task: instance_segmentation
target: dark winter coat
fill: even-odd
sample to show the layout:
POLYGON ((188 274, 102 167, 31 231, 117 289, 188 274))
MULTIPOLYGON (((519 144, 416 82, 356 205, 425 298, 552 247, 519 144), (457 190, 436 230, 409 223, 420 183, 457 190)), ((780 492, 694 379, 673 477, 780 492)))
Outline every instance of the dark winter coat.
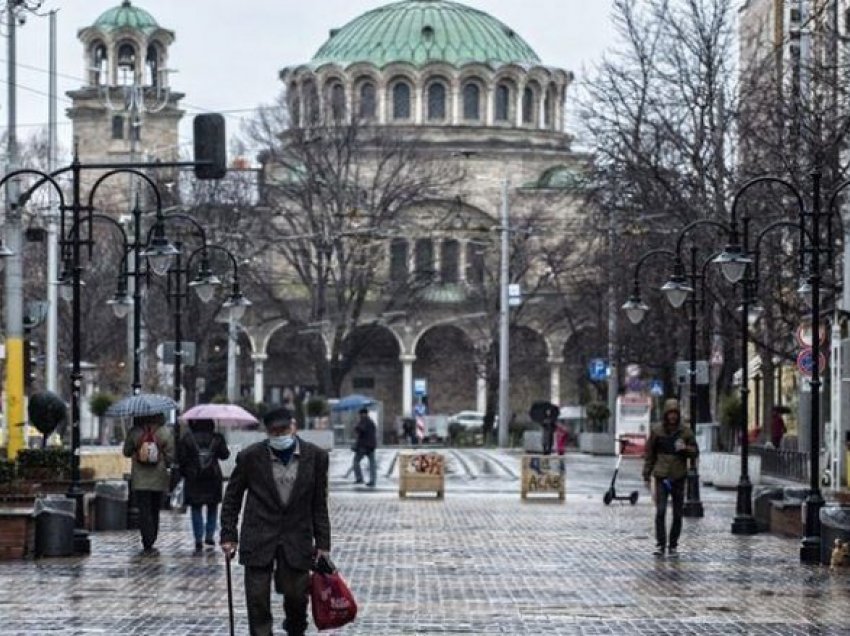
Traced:
POLYGON ((674 430, 668 430, 662 423, 652 427, 645 451, 645 459, 643 471, 643 478, 647 481, 650 477, 663 478, 669 478, 675 480, 684 478, 687 473, 687 459, 698 457, 699 451, 695 437, 690 427, 679 424, 674 430), (684 449, 677 451, 674 445, 679 438, 685 443, 684 449))
POLYGON ((221 503, 222 499, 223 477, 219 462, 226 459, 231 455, 225 440, 221 434, 204 431, 187 431, 181 436, 178 446, 178 459, 181 473, 184 478, 184 500, 186 505, 205 505, 221 503), (200 472, 199 449, 211 449, 213 459, 211 467, 206 471, 200 472))
POLYGON ((275 481, 268 441, 259 442, 244 449, 237 455, 236 465, 228 483, 221 514, 221 542, 239 542, 239 562, 245 566, 266 567, 273 562, 278 546, 283 550, 287 564, 294 569, 307 570, 311 567, 314 548, 330 552, 331 534, 328 506, 328 471, 329 459, 326 451, 299 438, 299 462, 297 474, 289 501, 284 505, 275 481), (238 522, 243 505, 245 498, 241 534, 238 522))
POLYGON ((376 425, 368 415, 363 415, 356 425, 354 430, 356 437, 354 447, 354 452, 368 453, 374 451, 377 446, 377 429, 376 425))

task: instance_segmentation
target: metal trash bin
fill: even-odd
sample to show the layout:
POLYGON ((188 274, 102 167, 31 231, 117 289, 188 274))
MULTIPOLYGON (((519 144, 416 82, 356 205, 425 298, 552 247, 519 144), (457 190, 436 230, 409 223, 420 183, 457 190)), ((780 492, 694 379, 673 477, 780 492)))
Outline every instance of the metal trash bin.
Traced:
POLYGON ((825 565, 829 565, 834 543, 836 539, 840 539, 844 541, 850 541, 850 505, 833 504, 823 507, 820 511, 821 533, 821 563, 825 565))
POLYGON ((75 501, 62 495, 49 495, 36 499, 34 507, 35 525, 35 557, 62 557, 74 555, 75 501))
POLYGON ((128 525, 127 521, 128 513, 129 486, 127 482, 115 480, 99 482, 95 485, 95 531, 104 531, 126 530, 128 525))

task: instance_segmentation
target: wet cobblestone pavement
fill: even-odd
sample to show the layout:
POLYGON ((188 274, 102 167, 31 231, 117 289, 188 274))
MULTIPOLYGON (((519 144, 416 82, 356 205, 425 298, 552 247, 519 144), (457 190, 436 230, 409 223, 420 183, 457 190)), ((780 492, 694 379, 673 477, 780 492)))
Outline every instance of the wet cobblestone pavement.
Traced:
MULTIPOLYGON (((705 489, 706 518, 685 521, 679 559, 652 557, 652 511, 645 490, 638 505, 602 506, 601 497, 610 479, 611 460, 569 456, 567 504, 519 501, 518 484, 507 473, 488 496, 482 483, 472 490, 448 484, 444 502, 424 497, 399 501, 393 481, 384 477, 378 491, 356 490, 345 483, 345 452, 332 465, 332 521, 334 528, 334 558, 358 598, 360 613, 356 623, 334 633, 347 635, 470 634, 657 635, 661 634, 850 635, 850 572, 831 573, 825 568, 799 565, 798 541, 769 535, 733 537, 728 530, 734 511, 734 494, 705 489)), ((158 557, 140 557, 137 531, 92 534, 91 557, 0 563, 0 635, 152 634, 193 635, 228 634, 224 562, 217 550, 194 556, 188 516, 163 512, 158 557)), ((233 568, 237 634, 247 634, 240 566, 233 568)), ((618 485, 624 492, 636 487, 636 464, 629 465, 618 485)), ((388 469, 392 454, 381 455, 382 476, 388 469)), ((275 597, 275 617, 282 620, 279 597, 275 597)))

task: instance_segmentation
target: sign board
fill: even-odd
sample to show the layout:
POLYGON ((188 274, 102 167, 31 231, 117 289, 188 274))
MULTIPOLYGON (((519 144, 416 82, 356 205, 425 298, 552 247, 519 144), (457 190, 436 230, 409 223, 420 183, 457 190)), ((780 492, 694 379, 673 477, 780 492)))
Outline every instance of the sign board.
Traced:
POLYGON ((657 379, 650 380, 649 390, 650 394, 656 397, 660 397, 664 395, 664 391, 663 382, 657 379))
POLYGON ((427 395, 427 379, 423 378, 415 378, 414 381, 414 395, 420 396, 427 395))
MULTIPOLYGON (((814 365, 813 353, 810 348, 806 348, 801 350, 797 357, 797 369, 804 375, 811 376, 813 371, 814 365)), ((820 374, 825 370, 827 361, 825 354, 819 351, 818 362, 818 368, 820 374)))
MULTIPOLYGON (((812 348, 813 340, 813 329, 811 323, 802 323, 797 329, 795 333, 795 337, 798 344, 802 349, 812 348)), ((822 346, 826 343, 828 335, 827 325, 821 324, 819 331, 820 337, 819 342, 822 346)))
POLYGON ((606 360, 601 358, 594 358, 589 361, 588 366, 588 372, 589 378, 593 381, 603 381, 607 379, 609 372, 608 366, 606 360))
MULTIPOLYGON (((175 364, 175 341, 165 341, 161 346, 157 348, 157 353, 164 364, 175 364)), ((196 357, 196 346, 194 342, 188 341, 181 342, 182 356, 182 366, 194 366, 196 357)))
MULTIPOLYGON (((690 382, 690 361, 676 361, 675 371, 678 384, 687 386, 690 382)), ((708 362, 704 360, 696 361, 696 379, 697 385, 709 385, 709 367, 708 362)))
POLYGON ((565 460, 561 457, 534 455, 524 455, 522 459, 521 482, 521 499, 527 499, 529 494, 555 494, 561 502, 565 500, 565 485, 566 471, 565 460))
POLYGON ((522 295, 521 288, 520 284, 513 283, 508 285, 508 294, 509 306, 517 306, 521 305, 522 301, 522 295))

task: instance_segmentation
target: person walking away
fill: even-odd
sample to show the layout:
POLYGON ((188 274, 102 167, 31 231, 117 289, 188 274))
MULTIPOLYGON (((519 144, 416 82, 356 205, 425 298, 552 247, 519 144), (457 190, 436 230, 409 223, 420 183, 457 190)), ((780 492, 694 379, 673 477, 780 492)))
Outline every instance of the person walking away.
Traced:
POLYGON ((548 413, 546 413, 541 421, 542 433, 542 450, 544 455, 550 455, 552 451, 554 437, 555 425, 556 420, 554 416, 548 413))
POLYGON ((306 634, 309 574, 315 558, 328 562, 331 548, 331 531, 328 508, 328 455, 326 451, 298 437, 296 424, 292 411, 283 408, 270 411, 264 418, 268 438, 240 451, 224 495, 221 518, 221 549, 229 559, 239 547, 239 562, 245 567, 244 581, 250 636, 268 636, 272 634, 272 615, 270 605, 271 582, 274 577, 275 590, 284 595, 285 631, 289 636, 306 634), (240 529, 238 521, 245 498, 243 522, 240 529))
POLYGON ((779 449, 781 441, 786 432, 786 427, 779 407, 774 406, 772 410, 771 429, 771 442, 776 449, 779 449))
POLYGON ((377 428, 375 423, 369 416, 368 409, 364 408, 359 409, 359 420, 354 429, 355 435, 353 467, 355 475, 355 484, 363 484, 363 477, 360 464, 364 456, 368 459, 370 480, 366 485, 373 488, 376 484, 377 470, 375 456, 375 452, 377 445, 377 428))
POLYGON ((666 550, 670 556, 678 556, 678 546, 682 525, 687 462, 696 458, 699 451, 693 431, 682 423, 680 410, 677 399, 667 399, 664 404, 661 424, 652 428, 646 448, 643 477, 648 486, 653 479, 652 487, 655 494, 655 511, 656 556, 664 556, 666 550), (668 539, 666 531, 666 512, 668 500, 672 500, 672 522, 668 539))
POLYGON ((163 493, 168 492, 170 481, 169 469, 175 456, 174 436, 165 424, 165 414, 157 414, 134 418, 134 424, 127 436, 123 448, 124 456, 132 458, 131 475, 131 483, 139 514, 139 523, 144 556, 156 555, 158 551, 154 546, 158 534, 160 510, 163 493))
POLYGON ((183 434, 177 446, 180 471, 184 479, 184 501, 191 511, 191 520, 195 544, 195 551, 197 555, 203 550, 203 543, 214 547, 218 518, 218 507, 222 500, 223 476, 219 461, 229 459, 230 453, 223 435, 214 431, 215 425, 214 420, 191 420, 189 424, 189 431, 183 434), (203 513, 206 506, 206 522, 203 513))
POLYGON ((557 420, 555 432, 555 440, 557 452, 560 456, 564 455, 565 453, 568 440, 568 428, 566 422, 562 420, 557 420))

